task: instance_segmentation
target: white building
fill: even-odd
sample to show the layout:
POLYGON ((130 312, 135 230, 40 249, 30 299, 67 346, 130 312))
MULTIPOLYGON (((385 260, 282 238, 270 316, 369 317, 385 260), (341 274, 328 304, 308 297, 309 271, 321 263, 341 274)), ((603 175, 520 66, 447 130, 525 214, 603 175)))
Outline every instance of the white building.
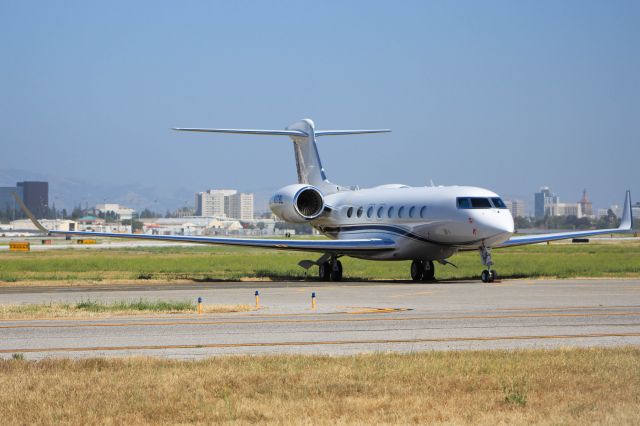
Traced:
MULTIPOLYGON (((78 223, 72 220, 54 219, 43 219, 38 221, 48 230, 63 231, 72 231, 79 230, 78 223)), ((14 231, 27 231, 40 232, 30 219, 18 219, 10 222, 10 229, 14 231)))
POLYGON ((237 190, 225 189, 212 189, 205 192, 196 193, 195 202, 196 207, 195 212, 195 216, 209 217, 228 218, 244 220, 249 220, 253 219, 253 214, 254 198, 253 194, 238 193, 237 190))
POLYGON ((225 217, 226 213, 225 205, 226 203, 226 198, 237 193, 237 190, 223 189, 212 189, 204 192, 197 193, 195 196, 196 216, 225 217))
POLYGON ((112 212, 118 215, 121 220, 131 220, 135 210, 118 204, 112 203, 106 203, 102 204, 98 204, 95 206, 95 210, 100 213, 107 214, 108 212, 112 212))
POLYGON ((226 208, 225 210, 227 217, 242 220, 253 220, 253 213, 254 198, 253 194, 238 193, 229 196, 225 198, 226 208))
POLYGON ((583 217, 582 211, 580 203, 555 203, 549 205, 549 216, 575 216, 579 218, 583 217))
MULTIPOLYGON (((615 217, 621 218, 623 211, 622 207, 618 205, 612 205, 608 208, 602 209, 598 209, 598 217, 607 217, 608 215, 608 210, 610 210, 617 216, 615 217)), ((636 217, 635 212, 632 207, 632 213, 634 217, 635 219, 636 217)))

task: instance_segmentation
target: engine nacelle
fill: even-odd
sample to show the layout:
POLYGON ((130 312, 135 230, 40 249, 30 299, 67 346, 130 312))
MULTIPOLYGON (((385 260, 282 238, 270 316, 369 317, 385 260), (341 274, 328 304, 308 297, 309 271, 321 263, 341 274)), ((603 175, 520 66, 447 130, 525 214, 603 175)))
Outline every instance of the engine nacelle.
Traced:
POLYGON ((324 210, 324 198, 319 189, 311 185, 297 184, 293 184, 279 189, 270 199, 269 207, 274 214, 285 221, 295 223, 303 223, 314 219, 320 216, 324 210))

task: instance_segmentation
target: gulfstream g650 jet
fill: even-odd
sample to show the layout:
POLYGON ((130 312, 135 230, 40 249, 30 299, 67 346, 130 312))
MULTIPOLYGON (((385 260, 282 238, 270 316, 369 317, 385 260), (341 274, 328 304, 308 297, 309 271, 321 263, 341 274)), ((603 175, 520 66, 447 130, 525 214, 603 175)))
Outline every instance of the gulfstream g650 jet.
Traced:
POLYGON ((319 279, 337 281, 342 279, 341 255, 372 260, 412 260, 410 272, 414 281, 434 279, 434 262, 446 265, 450 257, 459 251, 477 250, 486 269, 480 274, 483 282, 495 281, 497 275, 492 262, 491 249, 592 235, 632 231, 632 221, 630 193, 626 193, 623 216, 619 228, 513 237, 514 223, 511 214, 498 194, 486 189, 468 186, 411 187, 397 184, 384 185, 366 189, 356 189, 342 186, 329 181, 322 166, 316 144, 317 137, 389 132, 389 130, 316 130, 312 119, 303 119, 282 130, 216 129, 182 128, 174 129, 181 131, 282 136, 288 136, 293 142, 299 182, 279 189, 270 199, 270 209, 280 218, 291 223, 308 223, 330 239, 321 240, 259 239, 81 232, 49 231, 54 234, 130 238, 243 246, 314 252, 322 255, 318 259, 299 262, 301 267, 319 266, 319 279))

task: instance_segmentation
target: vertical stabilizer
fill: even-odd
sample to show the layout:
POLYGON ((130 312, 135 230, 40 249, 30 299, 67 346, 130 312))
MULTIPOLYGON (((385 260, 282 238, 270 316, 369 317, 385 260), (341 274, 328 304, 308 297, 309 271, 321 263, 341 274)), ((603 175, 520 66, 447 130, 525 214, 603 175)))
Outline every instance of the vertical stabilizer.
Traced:
POLYGON ((290 135, 294 145, 296 164, 298 179, 298 183, 313 185, 320 189, 324 194, 336 192, 340 188, 327 180, 326 174, 322 166, 315 139, 315 129, 314 122, 310 119, 304 119, 288 126, 286 130, 291 130, 303 132, 305 136, 299 135, 290 135))

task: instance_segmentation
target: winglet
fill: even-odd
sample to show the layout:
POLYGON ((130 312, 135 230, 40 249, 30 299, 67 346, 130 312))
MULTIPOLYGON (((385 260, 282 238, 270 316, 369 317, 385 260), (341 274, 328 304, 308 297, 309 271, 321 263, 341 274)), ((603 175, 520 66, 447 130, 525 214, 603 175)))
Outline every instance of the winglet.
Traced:
POLYGON ((622 217, 619 228, 617 229, 627 231, 632 230, 633 226, 633 216, 632 212, 631 201, 630 190, 627 190, 624 205, 622 217))
POLYGON ((17 193, 13 192, 12 194, 14 198, 19 205, 21 209, 28 217, 36 227, 39 230, 44 233, 48 234, 50 230, 48 230, 40 223, 26 206, 23 201, 17 193))

